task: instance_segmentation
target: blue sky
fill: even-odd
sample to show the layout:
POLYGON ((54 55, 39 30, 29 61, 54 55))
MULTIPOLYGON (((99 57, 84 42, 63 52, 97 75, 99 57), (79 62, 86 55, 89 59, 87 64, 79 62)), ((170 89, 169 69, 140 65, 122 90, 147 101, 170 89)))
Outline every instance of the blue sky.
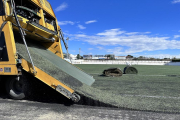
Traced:
MULTIPOLYGON (((81 55, 85 55, 90 54, 94 55, 98 54, 102 55, 109 54, 114 54, 118 56, 131 55, 136 56, 159 57, 157 58, 168 57, 175 57, 180 58, 180 0, 49 0, 49 1, 53 8, 61 28, 64 33, 65 38, 69 36, 69 52, 72 54, 79 54, 79 48, 81 48, 81 55)), ((66 49, 63 47, 64 53, 66 49)))

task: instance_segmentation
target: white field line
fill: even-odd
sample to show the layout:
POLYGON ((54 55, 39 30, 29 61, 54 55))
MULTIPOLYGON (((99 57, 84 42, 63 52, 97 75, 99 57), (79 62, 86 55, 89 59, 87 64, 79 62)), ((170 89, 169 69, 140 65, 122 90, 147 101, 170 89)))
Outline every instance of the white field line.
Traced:
POLYGON ((140 76, 168 76, 166 75, 137 75, 140 76))
POLYGON ((141 97, 150 98, 161 98, 168 99, 166 98, 175 99, 180 99, 180 97, 176 97, 164 96, 154 96, 140 95, 132 95, 124 94, 120 94, 123 96, 137 97, 141 97))

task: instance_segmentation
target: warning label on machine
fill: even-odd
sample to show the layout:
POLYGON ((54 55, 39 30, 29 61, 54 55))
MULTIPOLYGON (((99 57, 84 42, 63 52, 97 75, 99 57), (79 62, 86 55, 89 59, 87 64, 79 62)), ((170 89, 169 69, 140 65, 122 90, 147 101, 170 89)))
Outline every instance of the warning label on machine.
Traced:
POLYGON ((0 68, 0 72, 3 72, 3 68, 0 68))
POLYGON ((9 67, 4 67, 4 72, 11 72, 11 68, 9 67))

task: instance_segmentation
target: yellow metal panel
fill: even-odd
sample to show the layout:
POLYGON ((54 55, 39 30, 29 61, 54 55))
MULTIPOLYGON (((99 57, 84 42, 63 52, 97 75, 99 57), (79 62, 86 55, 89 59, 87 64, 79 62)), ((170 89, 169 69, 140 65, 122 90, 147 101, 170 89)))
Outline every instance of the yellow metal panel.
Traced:
MULTIPOLYGON (((36 67, 35 68, 37 72, 38 73, 34 76, 46 84, 55 89, 57 85, 60 85, 67 90, 72 93, 75 91, 73 90, 56 79, 49 75, 43 71, 36 67)), ((24 70, 32 74, 33 74, 33 70, 32 65, 28 62, 26 60, 22 59, 22 64, 21 64, 24 70)))
POLYGON ((31 24, 29 24, 27 29, 30 30, 31 30, 35 33, 37 33, 42 36, 47 38, 54 37, 56 41, 58 38, 58 36, 57 35, 53 35, 50 33, 35 26, 31 24))
POLYGON ((40 0, 30 0, 33 2, 40 7, 41 7, 41 5, 40 0))
MULTIPOLYGON (((16 52, 16 48, 15 44, 14 37, 11 24, 10 22, 6 22, 8 23, 4 26, 3 30, 5 38, 5 39, 7 50, 9 61, 4 62, 0 62, 0 64, 16 64, 16 56, 17 58, 16 52)), ((0 25, 4 22, 1 16, 0 19, 0 25)))
MULTIPOLYGON (((34 35, 34 37, 38 36, 34 34, 36 33, 46 38, 54 37, 56 41, 57 40, 59 39, 57 35, 53 35, 50 33, 46 31, 35 26, 31 24, 27 24, 27 22, 28 20, 18 15, 18 17, 20 21, 19 21, 21 25, 21 27, 30 31, 32 31, 33 34, 30 35, 34 35)), ((14 26, 12 27, 17 30, 18 30, 18 27, 14 26)), ((16 22, 14 20, 10 20, 14 23, 16 22)))
POLYGON ((60 42, 58 41, 59 42, 49 43, 43 43, 43 47, 44 46, 49 50, 55 54, 63 59, 63 54, 60 42))
MULTIPOLYGON (((17 14, 19 22, 22 28, 26 29, 28 27, 27 24, 28 21, 30 21, 26 19, 18 15, 17 14)), ((15 24, 16 24, 15 20, 12 18, 10 19, 9 20, 9 21, 15 24)), ((12 28, 19 30, 17 26, 12 25, 11 24, 12 28)), ((32 31, 33 29, 28 28, 30 29, 27 30, 32 31)))
POLYGON ((39 21, 40 25, 44 26, 45 28, 45 23, 44 19, 43 10, 41 8, 39 12, 40 12, 41 19, 39 21))
MULTIPOLYGON (((0 75, 18 75, 18 71, 16 65, 16 60, 17 56, 16 52, 16 48, 14 39, 14 35, 12 30, 12 26, 11 22, 7 22, 5 26, 4 26, 2 30, 4 33, 5 40, 6 44, 7 52, 9 61, 0 61, 0 75), (5 73, 4 68, 10 68, 10 72, 6 72, 5 73)), ((0 16, 0 25, 4 22, 6 21, 4 20, 8 18, 4 16, 0 16)), ((9 3, 7 3, 6 6, 6 13, 9 14, 9 3)))
POLYGON ((61 55, 61 58, 64 59, 62 48, 61 41, 59 41, 60 46, 59 47, 61 55))
POLYGON ((18 71, 16 65, 10 65, 6 64, 2 65, 0 61, 0 75, 18 75, 18 71), (3 71, 6 69, 4 68, 10 68, 11 70, 11 72, 7 72, 3 71))
POLYGON ((50 25, 52 24, 46 23, 46 27, 51 30, 54 31, 54 26, 50 25))
POLYGON ((39 4, 42 8, 44 10, 48 13, 53 17, 56 18, 54 13, 51 7, 51 6, 47 0, 31 0, 34 1, 34 3, 37 3, 38 1, 39 4), (36 2, 35 2, 35 1, 36 1, 36 2))
POLYGON ((38 0, 41 5, 44 4, 43 1, 44 0, 38 0))
MULTIPOLYGON (((54 53, 58 56, 62 58, 63 60, 64 58, 62 48, 60 37, 59 39, 58 37, 58 41, 53 43, 46 43, 42 45, 44 46, 49 50, 54 53)), ((58 31, 58 35, 59 37, 59 32, 58 31)), ((59 28, 57 29, 60 29, 60 25, 59 28)), ((56 21, 57 23, 57 20, 56 21)))
POLYGON ((50 3, 46 0, 44 0, 45 4, 46 7, 51 10, 51 8, 50 3))
POLYGON ((47 0, 44 0, 44 3, 46 2, 46 4, 43 4, 43 8, 47 13, 49 13, 52 17, 56 18, 55 15, 51 7, 49 7, 50 5, 49 2, 47 0), (46 5, 49 4, 48 7, 46 5), (49 7, 49 8, 48 8, 49 7))

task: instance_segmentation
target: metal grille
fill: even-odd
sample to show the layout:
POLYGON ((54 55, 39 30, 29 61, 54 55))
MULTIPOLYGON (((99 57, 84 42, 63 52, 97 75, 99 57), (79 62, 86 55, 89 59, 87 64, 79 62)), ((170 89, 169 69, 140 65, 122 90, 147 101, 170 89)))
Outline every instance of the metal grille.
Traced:
POLYGON ((51 7, 48 1, 45 0, 45 4, 47 8, 51 9, 51 7))
POLYGON ((42 5, 43 4, 43 0, 39 0, 40 4, 42 5))
POLYGON ((28 22, 35 26, 46 31, 47 32, 52 33, 50 34, 56 35, 58 33, 56 32, 55 32, 46 28, 41 25, 36 23, 37 22, 31 21, 28 22))

